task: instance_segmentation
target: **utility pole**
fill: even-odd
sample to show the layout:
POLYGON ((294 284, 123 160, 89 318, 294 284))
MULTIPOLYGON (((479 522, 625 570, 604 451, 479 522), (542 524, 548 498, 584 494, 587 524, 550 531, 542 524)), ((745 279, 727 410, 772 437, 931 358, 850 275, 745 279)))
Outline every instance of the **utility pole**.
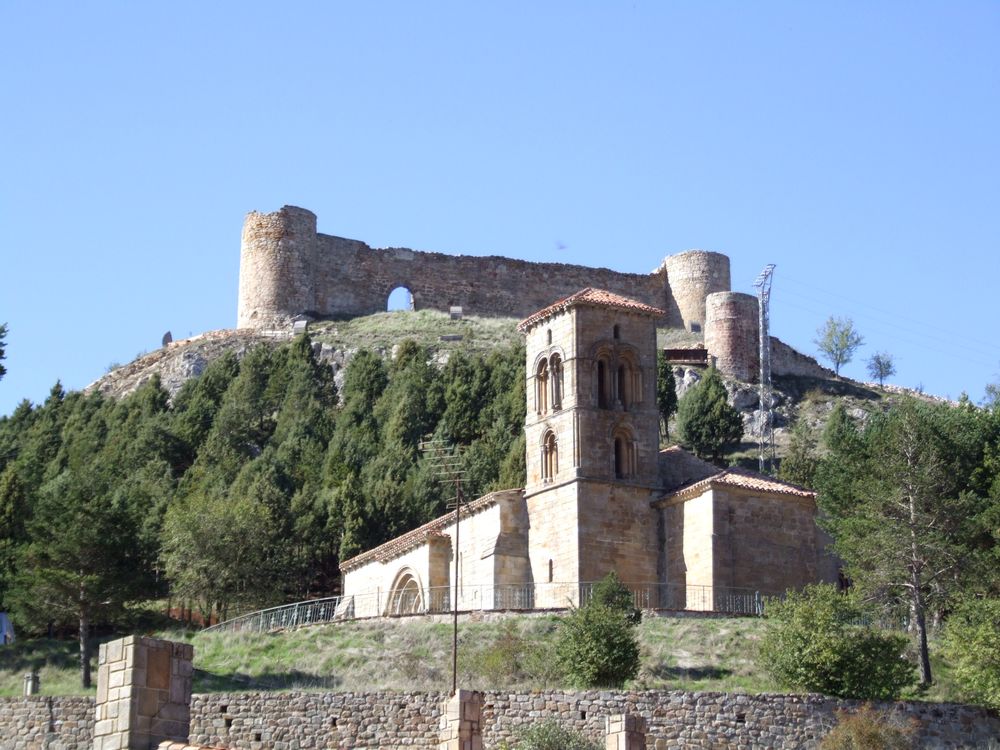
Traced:
POLYGON ((759 312, 759 414, 758 429, 759 471, 764 474, 772 468, 774 459, 771 367, 770 357, 771 351, 769 332, 769 300, 775 264, 767 264, 758 276, 753 285, 757 292, 759 312))
POLYGON ((454 485, 455 495, 446 506, 455 511, 455 541, 453 550, 454 564, 454 581, 451 592, 453 623, 452 663, 452 697, 457 693, 458 614, 458 594, 460 575, 460 531, 461 509, 465 501, 462 486, 462 479, 465 473, 461 465, 460 452, 444 440, 428 436, 419 445, 434 473, 442 483, 448 482, 454 485))

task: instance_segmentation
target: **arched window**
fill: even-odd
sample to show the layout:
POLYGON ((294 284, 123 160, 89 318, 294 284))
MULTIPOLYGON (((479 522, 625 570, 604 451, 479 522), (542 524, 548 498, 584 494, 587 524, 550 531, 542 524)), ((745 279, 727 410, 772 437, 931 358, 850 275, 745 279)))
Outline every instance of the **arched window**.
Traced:
POLYGON ((617 323, 613 327, 613 338, 617 340, 618 339, 620 338, 620 327, 617 323))
POLYGON ((558 472, 558 446, 555 435, 551 430, 545 434, 542 447, 542 479, 546 481, 551 480, 558 472))
POLYGON ((546 360, 542 359, 539 363, 536 371, 535 388, 535 395, 536 411, 540 414, 545 413, 548 409, 548 366, 546 360))
POLYGON ((613 440, 613 471, 615 479, 626 479, 634 477, 637 473, 637 446, 631 434, 625 429, 621 428, 614 433, 613 440))
POLYGON ((560 355, 554 353, 549 361, 549 368, 551 376, 552 408, 557 410, 562 408, 563 380, 563 370, 562 361, 560 355))

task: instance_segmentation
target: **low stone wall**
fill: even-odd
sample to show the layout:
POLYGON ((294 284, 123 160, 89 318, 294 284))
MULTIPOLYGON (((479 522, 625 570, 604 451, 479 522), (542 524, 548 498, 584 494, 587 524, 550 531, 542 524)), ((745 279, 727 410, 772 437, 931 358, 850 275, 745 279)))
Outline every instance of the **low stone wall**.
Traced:
POLYGON ((438 743, 440 704, 448 697, 441 693, 289 693, 197 694, 192 697, 190 743, 245 748, 291 748, 366 747, 411 745, 415 747, 436 748, 438 743))
MULTIPOLYGON (((640 714, 648 723, 647 748, 655 750, 678 747, 735 748, 814 748, 836 722, 836 711, 860 707, 859 701, 840 701, 820 696, 752 695, 671 691, 596 691, 574 692, 547 691, 518 693, 492 692, 483 693, 483 745, 488 748, 513 737, 522 726, 551 718, 604 743, 606 717, 626 713, 640 714)), ((237 748, 346 747, 437 747, 440 706, 445 696, 439 693, 262 693, 194 695, 191 713, 191 742, 237 748)), ((914 717, 919 723, 919 748, 959 748, 984 746, 992 739, 1000 739, 1000 717, 983 709, 960 705, 898 702, 875 705, 903 718, 914 717)))
POLYGON ((32 750, 45 748, 49 750, 91 750, 95 711, 95 700, 89 697, 59 697, 33 696, 21 698, 0 698, 0 750, 32 750))
MULTIPOLYGON (((574 692, 548 691, 519 693, 491 692, 483 693, 483 745, 488 748, 514 736, 522 726, 552 718, 603 743, 606 717, 618 714, 639 714, 649 726, 646 741, 648 750, 672 748, 815 748, 836 721, 836 711, 857 709, 859 701, 840 701, 820 696, 753 695, 667 691, 594 691, 574 692)), ((194 695, 191 707, 190 743, 248 750, 304 748, 394 747, 437 748, 441 705, 446 696, 440 693, 378 693, 255 693, 194 695)), ((71 697, 0 698, 0 750, 90 750, 94 711, 94 699, 71 697)), ((919 723, 918 748, 984 748, 1000 739, 1000 717, 986 710, 962 705, 900 702, 876 704, 876 708, 919 723)))

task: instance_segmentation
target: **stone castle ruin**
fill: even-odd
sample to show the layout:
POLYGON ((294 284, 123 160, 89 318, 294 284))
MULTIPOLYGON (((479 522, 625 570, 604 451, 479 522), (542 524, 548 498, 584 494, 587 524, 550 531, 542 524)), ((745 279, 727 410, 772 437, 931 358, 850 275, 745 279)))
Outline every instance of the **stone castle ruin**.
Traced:
MULTIPOLYGON (((411 292, 414 309, 446 311, 460 306, 465 314, 524 318, 554 301, 588 287, 598 288, 639 301, 663 311, 657 326, 683 329, 703 336, 705 348, 725 376, 752 383, 759 368, 757 299, 753 295, 731 291, 730 258, 720 253, 692 250, 669 256, 651 274, 636 274, 563 263, 540 263, 495 256, 481 257, 418 251, 404 248, 372 248, 363 242, 317 233, 317 215, 303 208, 287 206, 273 213, 249 212, 242 231, 237 327, 244 329, 268 330, 289 327, 296 317, 329 318, 362 316, 386 311, 390 292, 402 286, 411 292)), ((772 337, 772 371, 777 375, 792 374, 828 377, 831 372, 772 337)))

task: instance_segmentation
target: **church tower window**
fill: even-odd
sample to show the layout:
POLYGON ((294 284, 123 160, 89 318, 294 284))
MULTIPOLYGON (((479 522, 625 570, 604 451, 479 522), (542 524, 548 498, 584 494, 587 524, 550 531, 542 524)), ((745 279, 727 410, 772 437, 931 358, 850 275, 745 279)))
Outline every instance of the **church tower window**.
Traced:
POLYGON ((613 464, 614 479, 627 479, 637 476, 637 456, 636 443, 626 430, 621 429, 613 435, 613 464))
POLYGON ((548 411, 548 366, 546 360, 542 359, 539 363, 536 373, 535 388, 535 394, 536 412, 542 414, 548 411))
POLYGON ((550 359, 549 367, 551 376, 552 408, 558 410, 562 408, 563 380, 563 370, 562 359, 558 354, 554 354, 550 359))
POLYGON ((597 399, 599 408, 610 408, 611 397, 610 396, 610 378, 608 370, 609 366, 605 359, 602 358, 597 361, 597 399))
POLYGON ((544 437, 542 449, 542 476, 543 480, 550 480, 558 473, 558 444, 554 433, 550 430, 544 437))

